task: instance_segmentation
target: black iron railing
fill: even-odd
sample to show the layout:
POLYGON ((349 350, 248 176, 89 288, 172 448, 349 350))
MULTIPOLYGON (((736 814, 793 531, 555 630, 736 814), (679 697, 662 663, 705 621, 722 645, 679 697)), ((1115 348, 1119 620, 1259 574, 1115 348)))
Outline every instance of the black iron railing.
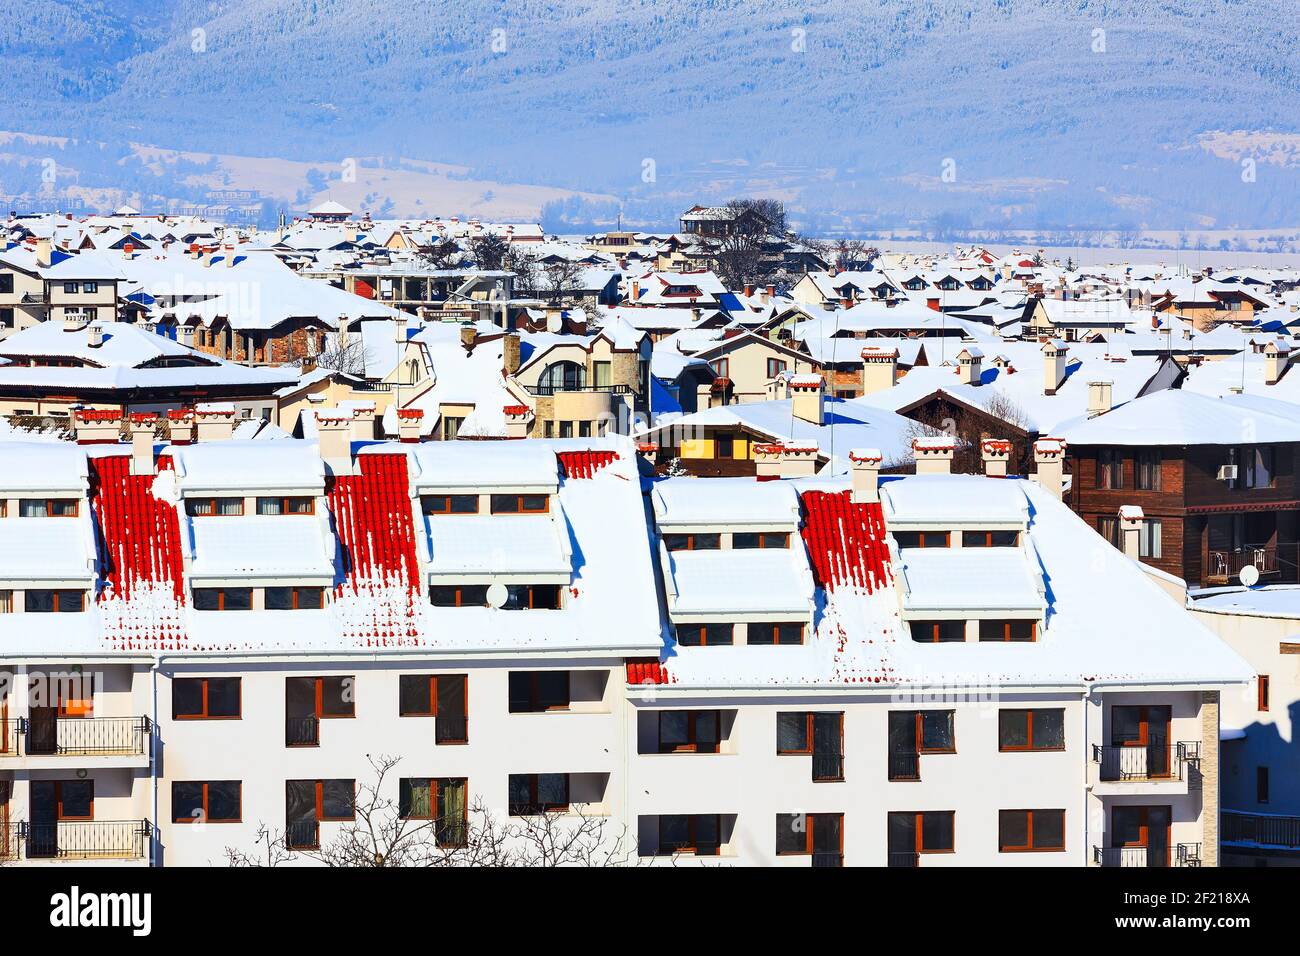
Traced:
POLYGON ((1184 765, 1191 757, 1192 747, 1199 758, 1199 742, 1182 743, 1163 743, 1133 746, 1109 746, 1093 745, 1093 761, 1098 764, 1101 781, 1181 780, 1184 765))
POLYGON ((286 718, 285 745, 290 747, 301 746, 319 746, 319 731, 320 719, 314 716, 286 718))
POLYGON ((526 389, 532 394, 540 396, 551 396, 563 393, 590 392, 601 392, 615 394, 629 394, 631 390, 630 386, 624 384, 612 385, 547 385, 539 384, 526 389))
POLYGON ((1300 848, 1300 817, 1257 814, 1228 810, 1223 810, 1221 817, 1221 840, 1226 843, 1239 843, 1292 848, 1300 848))
POLYGON ((448 716, 436 715, 435 720, 435 742, 439 744, 455 744, 468 742, 468 718, 463 716, 448 716))
POLYGON ((812 781, 817 782, 829 782, 840 781, 844 779, 844 759, 842 754, 834 753, 815 753, 812 758, 812 781))
POLYGON ((311 850, 318 849, 320 845, 320 830, 318 821, 312 820, 302 820, 289 823, 286 828, 285 838, 286 848, 293 850, 311 850))
POLYGON ((107 718, 103 717, 22 717, 16 722, 15 743, 11 749, 0 753, 23 754, 30 756, 133 756, 147 754, 153 724, 148 717, 107 718))
POLYGON ((919 853, 912 851, 889 851, 887 855, 887 863, 888 867, 893 867, 914 868, 919 867, 919 853))
POLYGON ((63 821, 51 823, 21 823, 17 825, 18 847, 27 859, 85 860, 106 859, 145 859, 149 854, 152 829, 149 820, 129 820, 125 821, 63 821))
POLYGON ((843 855, 838 852, 827 852, 815 851, 812 855, 812 859, 811 864, 813 868, 818 868, 827 867, 834 868, 843 867, 843 855))
POLYGON ((892 781, 920 781, 919 761, 920 755, 914 751, 896 751, 888 754, 888 779, 892 781))
POLYGON ((1099 866, 1133 868, 1199 867, 1201 863, 1201 843, 1181 843, 1169 846, 1093 847, 1094 862, 1099 866))

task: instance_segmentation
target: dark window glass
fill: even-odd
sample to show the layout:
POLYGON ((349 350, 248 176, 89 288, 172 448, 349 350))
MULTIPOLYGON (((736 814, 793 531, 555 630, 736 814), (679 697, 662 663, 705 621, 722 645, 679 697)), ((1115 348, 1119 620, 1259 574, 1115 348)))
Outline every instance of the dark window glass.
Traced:
POLYGON ((922 711, 920 715, 920 751, 951 751, 955 749, 954 736, 954 711, 922 711))
POLYGON ((1018 532, 1011 530, 998 530, 994 531, 963 531, 963 547, 1015 547, 1018 543, 1018 532))
POLYGON ((951 851, 954 846, 954 814, 950 812, 928 812, 922 814, 922 825, 921 848, 923 852, 940 852, 951 851))
POLYGON ((756 533, 733 533, 733 549, 741 550, 748 549, 787 549, 789 545, 789 533, 760 532, 756 533))
POLYGON ((423 512, 427 514, 473 514, 478 512, 479 499, 477 495, 427 495, 422 497, 423 512))
POLYGON ((177 781, 172 783, 172 804, 173 822, 181 823, 204 819, 203 782, 183 782, 177 781))
POLYGON ((399 675, 399 713, 403 716, 431 716, 433 712, 432 682, 429 675, 399 675))
POLYGON ((241 785, 239 781, 212 781, 207 784, 207 821, 212 822, 225 822, 236 821, 241 818, 241 785))
POLYGON ((927 621, 917 620, 909 622, 912 640, 916 642, 931 643, 964 642, 966 622, 962 620, 933 620, 927 621))
POLYGON ((204 713, 203 700, 203 679, 186 679, 182 678, 172 681, 173 714, 174 718, 185 716, 200 716, 204 713))
POLYGON ((812 749, 808 713, 804 712, 777 713, 777 753, 782 754, 810 753, 812 749))
POLYGON ((805 814, 780 814, 776 815, 776 853, 781 854, 799 854, 806 853, 808 845, 807 819, 805 814))
POLYGON ((1064 709, 1025 710, 1005 709, 999 712, 999 749, 1005 751, 1028 750, 1064 750, 1064 709))
POLYGON ((355 678, 351 676, 321 678, 321 715, 327 717, 352 717, 355 713, 355 678))
POLYGON ((238 717, 240 713, 240 678, 207 678, 207 716, 212 717, 238 717))
POLYGON ((716 550, 720 549, 721 535, 717 533, 693 533, 689 534, 664 534, 665 545, 669 551, 692 550, 716 550))
POLYGON ((88 819, 93 816, 93 782, 89 780, 77 780, 73 781, 61 781, 60 786, 60 795, 61 805, 59 817, 64 818, 81 818, 88 819))
POLYGON ((688 624, 678 624, 675 629, 678 643, 684 646, 703 646, 732 645, 734 640, 734 625, 727 623, 692 623, 688 624))
POLYGON ((195 588, 192 593, 193 605, 196 610, 219 610, 220 593, 217 589, 195 588))
POLYGON ((322 819, 349 820, 354 819, 354 808, 355 786, 352 780, 337 779, 322 781, 321 794, 322 819))
POLYGON ((802 622, 755 622, 748 625, 747 640, 749 644, 764 645, 798 645, 803 643, 804 637, 804 626, 802 622))
POLYGON ((567 709, 570 705, 570 676, 568 671, 517 671, 509 673, 509 708, 511 712, 537 712, 549 710, 567 709))

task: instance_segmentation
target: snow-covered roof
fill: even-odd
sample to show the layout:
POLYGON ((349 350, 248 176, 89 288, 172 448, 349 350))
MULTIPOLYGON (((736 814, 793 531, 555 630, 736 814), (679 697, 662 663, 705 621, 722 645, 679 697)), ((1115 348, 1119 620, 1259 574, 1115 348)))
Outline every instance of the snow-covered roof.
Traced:
POLYGON ((654 485, 651 497, 657 522, 662 527, 716 525, 720 526, 753 525, 768 527, 788 526, 793 530, 799 522, 799 502, 794 487, 788 482, 758 482, 751 478, 720 478, 704 480, 681 478, 659 481, 654 485))
MULTIPOLYGON (((317 445, 310 442, 245 440, 170 446, 169 452, 172 457, 174 474, 181 496, 192 496, 210 492, 307 491, 317 494, 324 492, 325 470, 317 445)), ((165 472, 160 478, 165 482, 168 476, 165 472)))
POLYGON ((1300 407, 1252 395, 1233 395, 1211 397, 1179 389, 1166 389, 1125 403, 1098 417, 1061 424, 1056 432, 1071 445, 1155 446, 1234 445, 1244 443, 1273 443, 1300 442, 1300 407))

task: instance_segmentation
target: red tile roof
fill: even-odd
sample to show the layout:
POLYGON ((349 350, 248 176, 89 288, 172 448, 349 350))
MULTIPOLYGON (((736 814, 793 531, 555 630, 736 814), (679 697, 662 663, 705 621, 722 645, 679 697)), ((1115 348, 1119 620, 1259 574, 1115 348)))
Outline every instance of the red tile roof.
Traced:
POLYGON ((893 579, 885 539, 885 525, 880 503, 856 504, 851 501, 851 490, 832 493, 808 490, 800 496, 805 516, 801 533, 808 551, 818 585, 830 591, 841 585, 863 587, 869 593, 887 585, 893 579))
POLYGON ((594 473, 608 465, 619 457, 616 451, 566 451, 557 453, 565 478, 571 479, 576 478, 585 479, 593 477, 594 473))
POLYGON ((658 685, 669 684, 674 680, 669 673, 665 665, 656 659, 638 659, 626 661, 626 676, 628 685, 658 685))

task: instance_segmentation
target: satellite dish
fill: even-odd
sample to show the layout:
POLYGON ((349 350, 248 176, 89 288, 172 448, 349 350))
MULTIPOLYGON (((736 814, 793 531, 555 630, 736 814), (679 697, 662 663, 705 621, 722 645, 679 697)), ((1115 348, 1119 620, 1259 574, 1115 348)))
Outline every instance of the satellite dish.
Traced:
POLYGON ((1260 578, 1260 573, 1257 567, 1253 565, 1245 565, 1239 573, 1239 578, 1242 584, 1247 587, 1252 587, 1258 583, 1260 578))
POLYGON ((497 608, 503 607, 507 601, 509 596, 508 590, 505 585, 498 583, 494 583, 488 587, 486 595, 487 602, 490 607, 497 608))

